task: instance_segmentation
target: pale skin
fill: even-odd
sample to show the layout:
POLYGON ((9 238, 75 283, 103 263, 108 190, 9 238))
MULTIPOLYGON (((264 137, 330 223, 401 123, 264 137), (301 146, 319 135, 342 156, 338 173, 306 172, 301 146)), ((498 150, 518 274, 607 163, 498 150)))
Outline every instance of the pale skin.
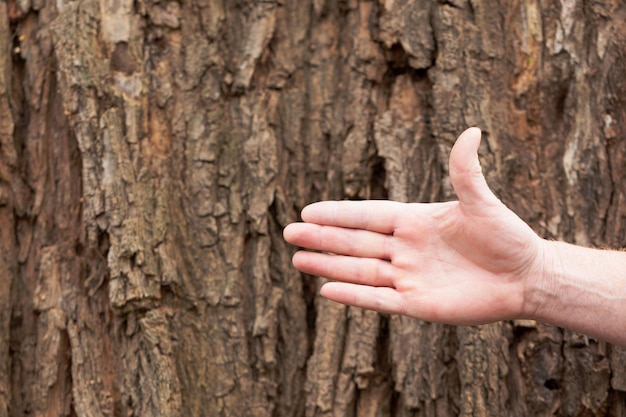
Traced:
POLYGON ((450 154, 450 180, 460 201, 440 203, 412 204, 384 201, 328 201, 311 204, 302 210, 302 222, 288 225, 283 233, 289 243, 314 251, 298 251, 293 258, 293 264, 300 271, 330 279, 321 287, 321 295, 337 302, 387 313, 396 313, 432 322, 460 325, 474 325, 521 318, 541 321, 583 333, 598 339, 626 346, 626 252, 590 249, 542 239, 491 192, 483 176, 477 153, 481 135, 478 128, 469 128, 459 137, 450 154))

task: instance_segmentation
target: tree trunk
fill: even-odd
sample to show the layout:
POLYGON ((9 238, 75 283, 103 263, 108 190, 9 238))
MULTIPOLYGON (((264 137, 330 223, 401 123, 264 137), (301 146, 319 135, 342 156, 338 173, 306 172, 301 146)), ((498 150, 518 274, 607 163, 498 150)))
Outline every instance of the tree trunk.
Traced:
POLYGON ((447 157, 457 134, 472 124, 485 131, 480 153, 488 182, 497 195, 544 237, 595 246, 626 247, 626 6, 619 0, 468 0, 339 0, 184 0, 6 0, 0 8, 0 150, 0 402, 0 416, 373 416, 623 416, 626 399, 626 350, 564 330, 525 320, 456 328, 345 307, 317 297, 319 279, 301 275, 289 263, 294 250, 282 240, 281 232, 305 204, 322 199, 388 199, 417 202, 454 199, 447 175, 447 157))

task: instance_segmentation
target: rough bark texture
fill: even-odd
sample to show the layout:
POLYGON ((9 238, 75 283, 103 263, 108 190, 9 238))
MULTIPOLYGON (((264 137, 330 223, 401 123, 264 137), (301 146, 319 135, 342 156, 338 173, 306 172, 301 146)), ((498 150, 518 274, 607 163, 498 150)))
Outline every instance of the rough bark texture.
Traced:
POLYGON ((306 203, 322 199, 388 198, 400 201, 435 201, 455 198, 447 177, 447 157, 458 132, 473 124, 486 133, 480 152, 488 182, 500 198, 545 237, 596 246, 626 247, 626 7, 621 0, 450 0, 284 0, 8 0, 0 3, 0 298, 0 416, 377 416, 623 416, 626 398, 626 350, 532 321, 504 322, 486 326, 455 328, 344 307, 317 297, 318 279, 302 276, 289 265, 294 249, 282 242, 281 231, 306 203))

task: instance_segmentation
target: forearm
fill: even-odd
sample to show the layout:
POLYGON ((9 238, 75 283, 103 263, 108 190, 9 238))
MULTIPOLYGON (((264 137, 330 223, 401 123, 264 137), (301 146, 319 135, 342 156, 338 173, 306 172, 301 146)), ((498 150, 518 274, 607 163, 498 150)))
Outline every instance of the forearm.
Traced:
POLYGON ((626 347, 626 252, 591 249, 558 242, 545 241, 545 267, 541 276, 534 279, 526 292, 526 313, 530 318, 573 330, 606 341, 626 347))

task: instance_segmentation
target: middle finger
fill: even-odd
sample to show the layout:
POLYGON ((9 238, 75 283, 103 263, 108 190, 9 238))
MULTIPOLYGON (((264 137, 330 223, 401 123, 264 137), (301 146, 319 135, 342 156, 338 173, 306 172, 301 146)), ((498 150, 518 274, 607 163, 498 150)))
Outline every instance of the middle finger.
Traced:
POLYGON ((385 234, 364 230, 320 225, 309 223, 297 223, 289 225, 284 232, 286 240, 295 245, 310 249, 324 251, 344 255, 360 257, 377 258, 388 260, 392 259, 393 249, 393 236, 385 234))

